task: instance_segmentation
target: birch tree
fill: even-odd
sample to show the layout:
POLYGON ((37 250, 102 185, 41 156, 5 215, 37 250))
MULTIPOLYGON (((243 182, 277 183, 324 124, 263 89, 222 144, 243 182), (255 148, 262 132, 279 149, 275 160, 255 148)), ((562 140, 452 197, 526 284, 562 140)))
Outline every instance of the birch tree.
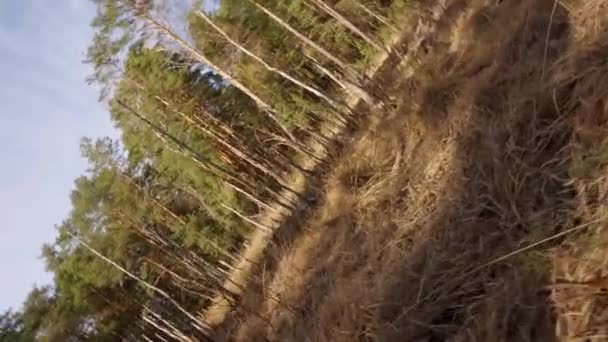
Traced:
POLYGON ((392 24, 388 18, 384 16, 369 8, 362 3, 358 0, 349 0, 350 2, 355 4, 358 8, 362 9, 365 13, 371 16, 380 22, 388 27, 393 31, 395 32, 399 32, 399 30, 392 24))
POLYGON ((256 0, 247 0, 256 7, 271 18, 275 22, 295 36, 307 46, 308 46, 338 66, 347 76, 346 78, 336 75, 327 69, 324 69, 326 73, 331 74, 331 79, 333 80, 349 93, 361 98, 369 104, 373 104, 372 98, 358 83, 366 77, 355 70, 339 58, 324 48, 290 25, 284 20, 262 5, 256 0))
POLYGON ((338 66, 344 71, 355 77, 359 77, 359 73, 353 69, 345 62, 324 48, 290 25, 284 20, 267 8, 259 3, 257 0, 246 0, 248 1, 282 27, 294 35, 306 45, 310 47, 338 66))
POLYGON ((365 33, 352 23, 345 17, 335 10, 329 5, 322 0, 307 0, 309 1, 320 9, 325 13, 329 15, 336 20, 342 25, 355 34, 361 38, 376 49, 382 51, 387 50, 381 46, 377 43, 375 39, 365 33))
MULTIPOLYGON (((340 105, 335 101, 318 89, 313 86, 309 85, 302 81, 275 67, 271 66, 269 63, 246 48, 241 44, 233 39, 210 19, 203 11, 196 11, 195 14, 202 19, 231 44, 239 50, 255 60, 267 70, 278 75, 322 100, 327 103, 340 113, 341 110, 340 105)), ((342 119, 342 116, 337 118, 342 119)))
MULTIPOLYGON (((261 199, 249 191, 240 187, 243 186, 249 189, 255 189, 254 185, 241 179, 236 175, 222 166, 199 154, 183 142, 176 138, 159 126, 131 107, 122 100, 117 99, 116 103, 140 120, 161 136, 161 139, 168 139, 166 145, 173 144, 178 147, 181 151, 204 170, 212 176, 217 177, 219 180, 242 193, 257 203, 264 203, 264 206, 271 206, 261 199)), ((292 208, 283 202, 279 198, 274 198, 278 203, 287 207, 292 208)))
POLYGON ((152 13, 152 3, 144 1, 122 0, 96 0, 106 4, 105 12, 100 14, 100 33, 96 35, 98 42, 89 49, 89 59, 92 60, 97 70, 97 77, 103 78, 103 74, 100 70, 113 58, 118 54, 125 45, 143 40, 148 40, 152 32, 160 34, 161 41, 180 49, 197 61, 205 65, 225 80, 245 94, 266 113, 270 120, 293 142, 297 141, 291 132, 278 118, 276 112, 272 106, 263 100, 254 92, 236 79, 228 72, 224 70, 170 29, 167 23, 153 18, 152 13), (117 40, 112 40, 108 36, 119 28, 125 33, 117 40), (112 6, 112 13, 108 13, 108 6, 112 6), (144 24, 143 28, 136 26, 140 22, 144 24))
POLYGON ((205 334, 209 332, 209 327, 185 309, 174 299, 164 291, 157 287, 142 279, 136 275, 130 272, 122 266, 105 256, 73 233, 68 231, 65 232, 86 249, 99 258, 117 269, 128 277, 136 281, 146 288, 152 290, 152 291, 168 301, 176 308, 193 322, 194 326, 200 331, 205 334))
MULTIPOLYGON (((160 104, 164 105, 166 111, 174 113, 182 120, 209 138, 216 143, 223 146, 237 157, 246 163, 252 166, 256 169, 269 176, 282 186, 283 189, 293 191, 283 178, 258 161, 246 150, 235 146, 231 143, 221 134, 215 131, 201 119, 195 116, 185 113, 169 100, 160 95, 153 93, 143 85, 126 73, 123 79, 136 85, 138 89, 144 92, 149 92, 160 104)), ((211 117, 207 110, 200 105, 201 109, 207 117, 211 117)), ((230 131, 231 136, 235 133, 230 131)))

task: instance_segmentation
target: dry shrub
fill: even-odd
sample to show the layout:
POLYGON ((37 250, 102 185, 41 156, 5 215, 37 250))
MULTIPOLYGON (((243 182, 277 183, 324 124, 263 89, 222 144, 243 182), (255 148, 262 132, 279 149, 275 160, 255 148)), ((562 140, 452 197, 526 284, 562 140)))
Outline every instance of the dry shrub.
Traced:
POLYGON ((608 289, 608 254, 606 248, 608 237, 603 220, 608 216, 608 147, 608 109, 606 105, 608 90, 603 86, 608 80, 608 5, 607 1, 591 0, 570 3, 569 8, 573 28, 570 35, 570 47, 555 66, 554 73, 555 88, 569 95, 564 103, 565 112, 569 115, 574 127, 571 174, 577 194, 577 220, 582 224, 598 221, 583 234, 556 249, 552 276, 554 285, 550 286, 556 314, 556 335, 563 341, 604 341, 608 339, 608 301, 605 296, 608 289))

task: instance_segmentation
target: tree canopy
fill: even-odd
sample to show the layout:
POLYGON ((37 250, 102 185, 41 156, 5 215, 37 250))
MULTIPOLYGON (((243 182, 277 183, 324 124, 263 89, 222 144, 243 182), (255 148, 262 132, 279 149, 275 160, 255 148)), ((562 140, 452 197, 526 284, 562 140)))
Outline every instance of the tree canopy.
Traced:
POLYGON ((102 86, 100 99, 106 102, 121 139, 82 139, 81 150, 90 165, 86 173, 75 180, 71 198, 72 210, 57 228, 57 239, 43 247, 43 256, 54 279, 52 286, 33 289, 19 311, 8 311, 0 316, 0 341, 76 341, 205 340, 207 327, 197 314, 219 294, 235 300, 225 286, 230 268, 236 263, 251 232, 265 227, 257 220, 267 210, 280 206, 292 208, 290 176, 301 171, 302 161, 315 157, 311 142, 327 143, 326 127, 343 125, 348 119, 350 110, 344 103, 346 83, 358 85, 367 60, 377 52, 351 25, 380 41, 389 29, 376 18, 390 18, 390 9, 404 1, 338 1, 220 0, 213 7, 199 2, 184 10, 182 3, 148 0, 90 0, 97 6, 97 15, 92 23, 95 33, 86 55, 93 72, 89 80, 102 86))

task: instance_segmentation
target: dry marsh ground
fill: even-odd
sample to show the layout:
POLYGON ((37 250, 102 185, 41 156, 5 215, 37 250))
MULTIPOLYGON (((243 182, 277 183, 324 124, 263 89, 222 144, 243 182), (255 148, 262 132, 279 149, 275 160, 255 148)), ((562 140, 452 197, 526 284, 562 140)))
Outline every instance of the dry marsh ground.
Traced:
POLYGON ((387 96, 385 106, 362 116, 355 133, 319 173, 319 189, 304 211, 289 223, 297 228, 276 236, 256 268, 256 277, 242 293, 241 301, 217 327, 217 340, 265 341, 608 341, 608 261, 606 228, 608 192, 608 1, 498 0, 446 0, 420 14, 434 34, 420 42, 415 57, 380 72, 376 79, 387 96))

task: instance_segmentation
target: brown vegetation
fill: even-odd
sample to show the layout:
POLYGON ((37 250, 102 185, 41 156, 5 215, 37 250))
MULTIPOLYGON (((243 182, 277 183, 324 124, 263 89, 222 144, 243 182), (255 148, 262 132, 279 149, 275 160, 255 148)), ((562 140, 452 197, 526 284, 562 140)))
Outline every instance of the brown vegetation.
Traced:
MULTIPOLYGON (((505 341, 606 340, 606 305, 608 254, 604 253, 607 180, 607 94, 608 4, 604 1, 448 0, 429 10, 422 21, 433 37, 418 40, 419 48, 398 69, 393 65, 379 72, 376 80, 385 87, 387 104, 362 118, 349 146, 325 169, 323 193, 316 206, 308 202, 307 215, 297 216, 291 233, 276 236, 255 269, 256 275, 242 295, 240 305, 216 328, 217 338, 241 341, 505 341)), ((413 31, 409 41, 417 41, 413 31)))

